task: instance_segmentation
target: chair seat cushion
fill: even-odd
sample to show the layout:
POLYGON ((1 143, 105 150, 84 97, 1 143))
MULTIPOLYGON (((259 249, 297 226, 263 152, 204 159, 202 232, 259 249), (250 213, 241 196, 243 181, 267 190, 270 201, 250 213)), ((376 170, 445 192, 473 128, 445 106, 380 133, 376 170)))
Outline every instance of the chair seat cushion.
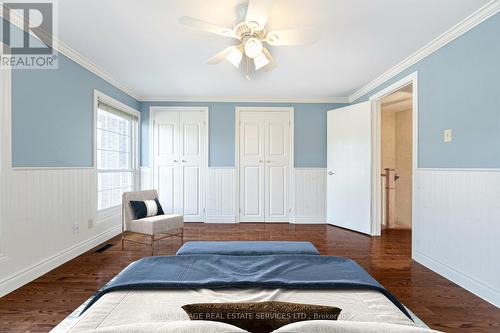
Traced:
POLYGON ((145 234, 151 235, 159 233, 168 232, 174 229, 182 228, 184 223, 182 215, 157 215, 153 216, 144 218, 130 221, 128 228, 129 231, 145 234))

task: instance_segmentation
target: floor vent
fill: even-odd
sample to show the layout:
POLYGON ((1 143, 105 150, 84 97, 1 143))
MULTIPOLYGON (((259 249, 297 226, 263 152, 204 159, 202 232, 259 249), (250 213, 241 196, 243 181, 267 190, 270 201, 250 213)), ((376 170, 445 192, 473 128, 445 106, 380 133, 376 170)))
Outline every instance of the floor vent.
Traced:
POLYGON ((100 253, 105 251, 114 245, 111 244, 106 244, 102 246, 96 250, 95 251, 96 253, 100 253))

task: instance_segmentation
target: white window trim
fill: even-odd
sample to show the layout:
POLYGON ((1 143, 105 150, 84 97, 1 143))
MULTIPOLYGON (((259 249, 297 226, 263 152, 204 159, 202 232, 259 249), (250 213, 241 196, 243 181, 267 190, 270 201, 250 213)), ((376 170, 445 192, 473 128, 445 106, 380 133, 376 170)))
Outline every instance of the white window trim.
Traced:
POLYGON ((133 171, 133 190, 138 190, 140 186, 139 162, 140 146, 139 140, 140 136, 140 130, 141 116, 140 112, 121 102, 99 91, 94 89, 94 96, 93 100, 94 104, 93 121, 93 168, 95 172, 95 207, 97 214, 97 222, 107 219, 107 218, 121 214, 121 206, 116 206, 101 210, 98 210, 97 205, 97 185, 98 181, 97 158, 97 121, 98 103, 101 102, 117 109, 125 113, 129 114, 137 119, 135 126, 132 126, 132 153, 133 157, 132 162, 132 169, 120 170, 119 171, 133 171))

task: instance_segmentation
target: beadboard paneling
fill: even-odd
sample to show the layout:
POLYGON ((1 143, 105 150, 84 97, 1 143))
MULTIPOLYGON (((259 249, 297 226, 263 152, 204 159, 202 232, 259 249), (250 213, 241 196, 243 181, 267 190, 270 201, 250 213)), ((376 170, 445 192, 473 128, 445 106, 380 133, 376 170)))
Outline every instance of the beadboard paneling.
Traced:
POLYGON ((235 197, 236 183, 235 185, 236 176, 236 172, 235 168, 207 168, 206 205, 206 210, 207 222, 226 222, 230 223, 236 221, 236 208, 235 197))
POLYGON ((499 237, 500 233, 500 170, 486 170, 418 169, 415 175, 415 212, 413 232, 413 255, 415 260, 497 306, 500 306, 500 267, 499 263, 500 249, 499 237))
POLYGON ((2 185, 2 216, 1 237, 2 251, 5 257, 0 263, 0 296, 17 288, 119 233, 120 229, 120 215, 107 216, 106 220, 96 221, 96 176, 94 168, 48 169, 13 170, 4 164, 1 177, 2 185))
POLYGON ((325 168, 295 168, 294 171, 295 182, 294 199, 294 222, 299 223, 326 223, 326 215, 327 173, 325 168))

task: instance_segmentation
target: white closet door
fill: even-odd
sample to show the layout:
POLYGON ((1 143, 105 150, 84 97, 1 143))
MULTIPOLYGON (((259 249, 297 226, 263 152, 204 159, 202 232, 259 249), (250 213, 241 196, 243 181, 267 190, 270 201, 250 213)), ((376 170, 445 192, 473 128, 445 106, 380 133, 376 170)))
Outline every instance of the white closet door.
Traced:
POLYGON ((178 111, 172 110, 159 110, 154 113, 153 145, 154 149, 154 171, 154 184, 159 193, 159 198, 165 214, 181 214, 187 222, 194 222, 205 221, 205 180, 206 132, 205 128, 206 124, 205 112, 199 111, 182 110, 178 111))
POLYGON ((205 156, 205 132, 204 128, 205 124, 204 113, 196 111, 180 111, 180 120, 180 149, 181 163, 180 163, 182 175, 181 176, 182 181, 180 191, 182 202, 184 219, 187 221, 200 221, 204 220, 205 184, 205 174, 204 170, 205 156))
POLYGON ((327 219, 328 223, 367 234, 371 234, 371 106, 369 101, 330 111, 327 116, 327 162, 328 166, 327 189, 327 219))
POLYGON ((239 175, 240 179, 239 183, 240 201, 240 221, 265 222, 265 199, 264 190, 265 186, 264 179, 265 168, 264 164, 265 158, 265 112, 240 112, 240 118, 239 133, 240 137, 239 142, 239 175))
POLYGON ((182 214, 181 177, 179 142, 180 135, 179 116, 179 112, 159 112, 155 113, 153 138, 154 136, 154 176, 154 184, 159 193, 159 199, 165 214, 182 214))
POLYGON ((271 222, 288 222, 289 218, 289 184, 288 184, 290 169, 290 121, 288 112, 266 112, 265 131, 265 153, 266 157, 265 162, 265 220, 271 222))

